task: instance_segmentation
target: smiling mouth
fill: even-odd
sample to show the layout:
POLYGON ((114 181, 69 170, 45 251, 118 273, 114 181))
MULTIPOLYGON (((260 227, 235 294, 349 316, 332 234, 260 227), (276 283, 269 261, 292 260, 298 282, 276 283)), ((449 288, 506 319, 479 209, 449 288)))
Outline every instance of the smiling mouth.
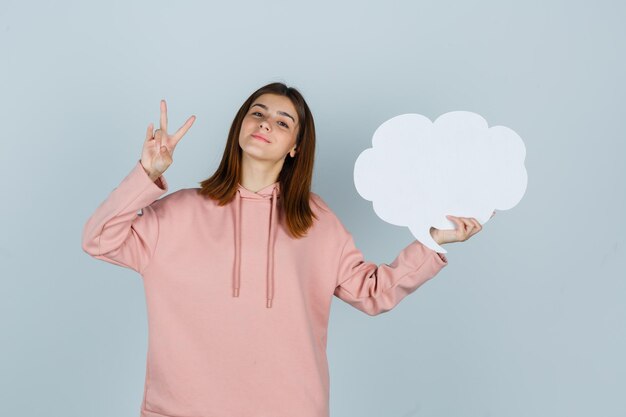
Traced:
POLYGON ((254 135, 251 136, 259 140, 263 141, 267 143, 269 143, 269 141, 257 135, 252 134, 254 135))

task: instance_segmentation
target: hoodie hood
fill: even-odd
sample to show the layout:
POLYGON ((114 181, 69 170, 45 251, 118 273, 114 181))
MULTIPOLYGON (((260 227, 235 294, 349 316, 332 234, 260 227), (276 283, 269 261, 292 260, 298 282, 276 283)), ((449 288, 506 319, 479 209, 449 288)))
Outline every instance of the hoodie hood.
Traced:
POLYGON ((235 196, 235 200, 232 206, 234 211, 235 249, 235 255, 233 281, 233 297, 238 297, 240 288, 241 250, 241 204, 243 199, 271 200, 270 219, 268 233, 267 265, 266 276, 266 307, 271 309, 274 292, 274 249, 278 224, 277 201, 280 196, 280 183, 276 182, 256 192, 253 192, 238 184, 238 188, 235 196))

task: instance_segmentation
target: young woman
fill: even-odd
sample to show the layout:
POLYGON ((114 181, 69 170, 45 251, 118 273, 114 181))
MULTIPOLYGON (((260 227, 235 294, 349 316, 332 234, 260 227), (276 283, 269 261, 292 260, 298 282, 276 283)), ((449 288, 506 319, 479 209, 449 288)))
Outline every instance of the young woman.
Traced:
MULTIPOLYGON (((175 147, 196 120, 192 115, 175 134, 168 133, 166 102, 161 100, 160 128, 153 132, 153 124, 148 126, 141 159, 84 224, 82 248, 93 257, 138 271, 143 278, 148 310, 149 339, 144 396, 140 412, 142 417, 213 417, 217 416, 328 417, 329 379, 326 349, 328 319, 333 295, 371 316, 387 312, 448 264, 445 256, 428 248, 416 240, 403 249, 392 263, 379 265, 364 260, 350 233, 319 196, 310 191, 315 149, 314 118, 299 91, 277 82, 259 88, 242 104, 231 126, 221 162, 214 175, 200 183, 200 188, 181 189, 159 199, 169 188, 163 174, 171 164, 175 147)), ((482 229, 475 219, 450 216, 458 227, 454 230, 430 229, 438 244, 463 241, 482 229)))

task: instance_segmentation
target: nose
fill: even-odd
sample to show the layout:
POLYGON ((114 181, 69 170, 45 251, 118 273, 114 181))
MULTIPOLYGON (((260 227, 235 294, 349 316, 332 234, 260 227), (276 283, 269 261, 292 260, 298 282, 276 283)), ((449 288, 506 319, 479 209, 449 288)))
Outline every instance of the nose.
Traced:
POLYGON ((262 129, 264 128, 265 125, 266 130, 269 130, 270 123, 266 120, 262 120, 260 123, 259 127, 262 129))

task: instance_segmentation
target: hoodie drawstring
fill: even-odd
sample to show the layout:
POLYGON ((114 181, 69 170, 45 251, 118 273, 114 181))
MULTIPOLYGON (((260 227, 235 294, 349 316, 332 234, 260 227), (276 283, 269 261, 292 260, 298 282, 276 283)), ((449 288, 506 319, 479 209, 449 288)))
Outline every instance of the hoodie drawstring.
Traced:
POLYGON ((235 210, 235 260, 234 269, 235 267, 234 280, 233 297, 239 297, 240 281, 240 267, 241 245, 241 235, 240 237, 241 229, 240 225, 241 221, 241 198, 239 190, 236 193, 236 200, 234 206, 235 210))
POLYGON ((273 187, 272 196, 272 202, 270 216, 270 223, 268 240, 267 269, 266 280, 267 278, 267 308, 271 308, 274 292, 274 246, 275 246, 277 223, 276 225, 277 212, 276 208, 277 204, 277 189, 273 187))
MULTIPOLYGON (((274 293, 274 248, 276 239, 277 225, 277 201, 278 195, 276 186, 272 191, 271 201, 270 218, 268 237, 267 262, 266 281, 266 307, 271 309, 274 293)), ((242 199, 240 189, 236 191, 236 201, 234 202, 235 226, 235 254, 233 284, 233 297, 239 297, 240 287, 241 255, 241 215, 242 199)))

